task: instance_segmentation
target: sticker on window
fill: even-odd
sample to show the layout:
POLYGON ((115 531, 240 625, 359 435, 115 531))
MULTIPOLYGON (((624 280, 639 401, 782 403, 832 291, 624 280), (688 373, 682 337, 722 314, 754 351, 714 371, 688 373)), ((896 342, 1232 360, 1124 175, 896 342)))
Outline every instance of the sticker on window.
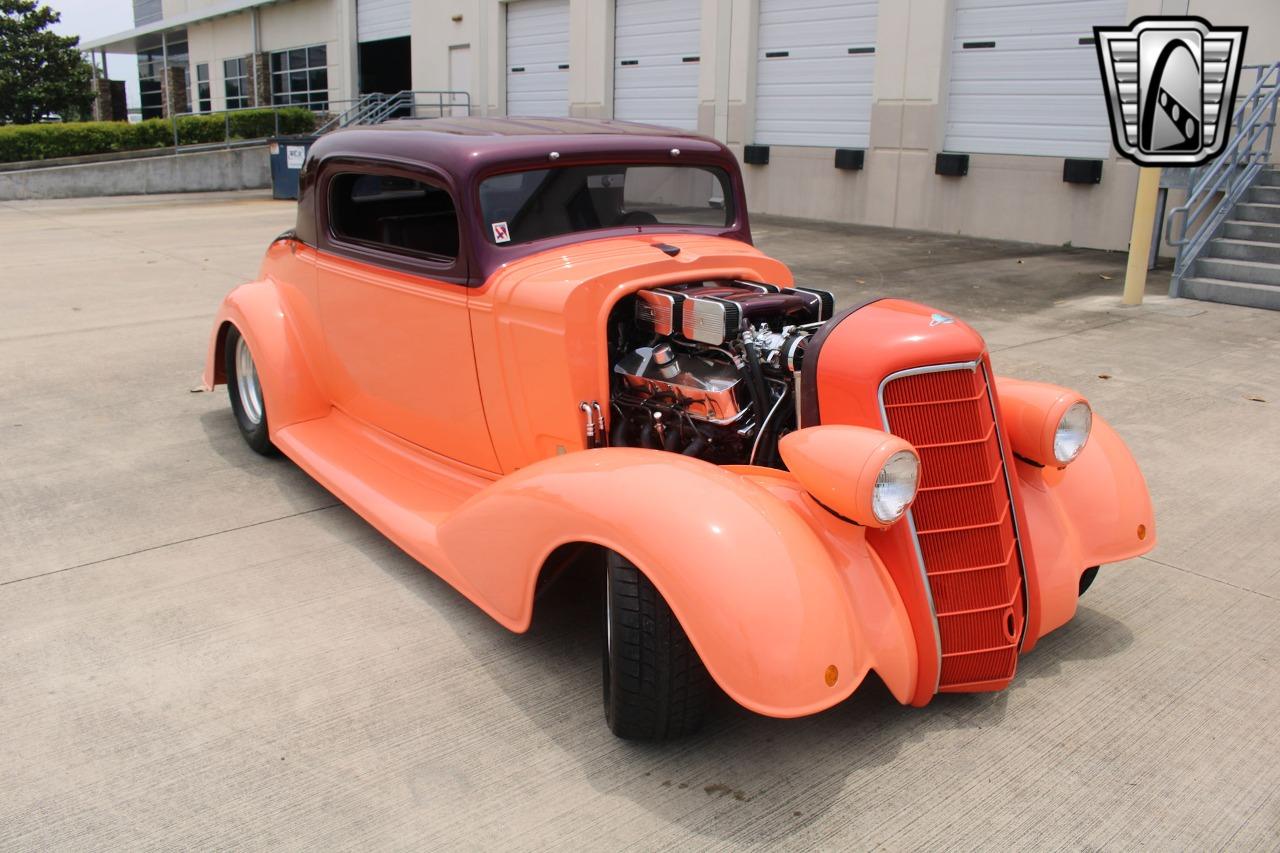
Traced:
POLYGON ((507 222, 504 221, 492 223, 492 229, 495 243, 505 243, 510 241, 511 239, 507 222))

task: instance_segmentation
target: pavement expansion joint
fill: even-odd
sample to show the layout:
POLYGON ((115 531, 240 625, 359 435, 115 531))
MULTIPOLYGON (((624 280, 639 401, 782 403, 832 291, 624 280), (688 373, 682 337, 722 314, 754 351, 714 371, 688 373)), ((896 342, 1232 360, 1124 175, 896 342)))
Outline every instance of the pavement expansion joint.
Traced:
POLYGON ((342 506, 338 501, 298 512, 228 528, 142 548, 131 551, 33 575, 0 582, 1 587, 68 572, 187 543, 211 538, 226 534, 257 527, 306 515, 342 506))

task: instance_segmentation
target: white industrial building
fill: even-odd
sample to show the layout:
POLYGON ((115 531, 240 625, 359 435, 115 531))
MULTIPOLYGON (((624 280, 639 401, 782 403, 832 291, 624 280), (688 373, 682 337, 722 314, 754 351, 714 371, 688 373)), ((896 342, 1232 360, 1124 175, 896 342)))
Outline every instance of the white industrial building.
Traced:
POLYGON ((86 43, 86 49, 139 53, 145 110, 151 113, 293 103, 338 113, 366 91, 465 90, 474 113, 619 118, 699 130, 728 142, 743 160, 752 209, 764 213, 1110 249, 1126 248, 1137 169, 1113 152, 1093 42, 1093 25, 1124 25, 1142 14, 1194 14, 1218 24, 1249 26, 1245 64, 1280 59, 1280 4, 1273 0, 576 0, 135 0, 135 30, 86 43), (1102 161, 1100 181, 1066 182, 1066 160, 1102 161))

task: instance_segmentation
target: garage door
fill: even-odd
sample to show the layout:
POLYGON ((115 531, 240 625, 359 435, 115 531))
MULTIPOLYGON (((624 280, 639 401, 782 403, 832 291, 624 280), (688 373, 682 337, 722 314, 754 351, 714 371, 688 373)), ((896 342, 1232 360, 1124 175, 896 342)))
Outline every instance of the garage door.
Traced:
POLYGON ((1126 24, 1127 0, 957 0, 945 140, 946 150, 962 152, 1020 154, 1104 159, 1111 152, 1110 130, 1093 40, 1092 26, 1126 24))
POLYGON ((700 4, 683 0, 617 0, 615 18, 615 64, 614 115, 617 119, 652 123, 692 130, 697 130, 698 102, 700 4))
POLYGON ((759 0, 755 143, 764 144, 864 148, 868 146, 875 58, 877 0, 759 0))
POLYGON ((357 29, 359 42, 368 42, 411 35, 411 12, 412 0, 357 0, 357 29))
POLYGON ((568 91, 569 71, 569 0, 517 0, 506 5, 507 114, 522 116, 567 116, 569 111, 568 91))

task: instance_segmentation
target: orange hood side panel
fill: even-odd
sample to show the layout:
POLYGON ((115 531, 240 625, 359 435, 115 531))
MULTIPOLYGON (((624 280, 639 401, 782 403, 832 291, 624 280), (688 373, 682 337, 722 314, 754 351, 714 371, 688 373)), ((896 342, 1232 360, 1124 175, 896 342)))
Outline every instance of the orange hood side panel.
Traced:
POLYGON ((606 335, 608 314, 620 298, 637 290, 668 283, 718 278, 745 278, 785 286, 793 283, 788 267, 744 243, 724 238, 674 234, 612 238, 590 241, 529 256, 502 269, 469 296, 475 355, 485 412, 502 471, 510 472, 541 459, 585 447, 583 416, 578 407, 582 401, 597 401, 608 409, 609 370, 606 335), (673 258, 655 246, 665 243, 681 249, 673 258))

